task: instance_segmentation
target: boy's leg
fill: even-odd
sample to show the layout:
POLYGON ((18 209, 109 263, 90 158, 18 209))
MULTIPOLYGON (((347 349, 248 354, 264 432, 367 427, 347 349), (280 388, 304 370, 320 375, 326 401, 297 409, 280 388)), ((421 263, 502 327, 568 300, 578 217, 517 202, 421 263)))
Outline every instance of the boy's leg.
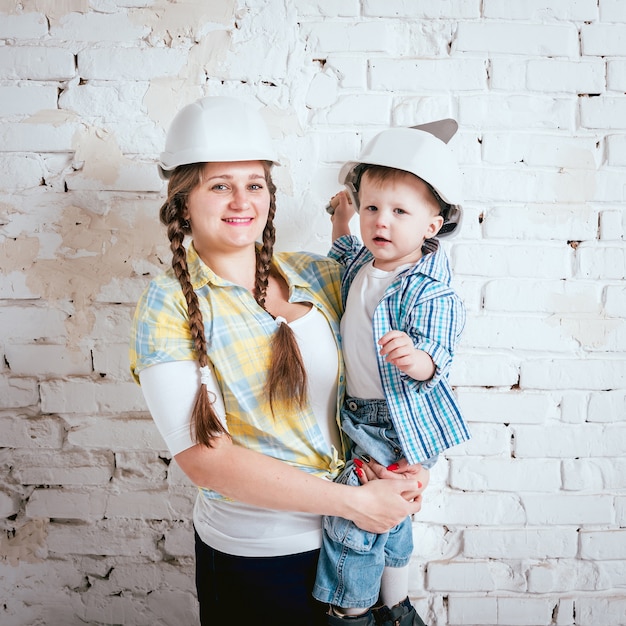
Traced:
POLYGON ((383 572, 381 586, 381 599, 383 603, 390 607, 402 602, 408 595, 409 585, 409 565, 401 567, 385 567, 383 572))

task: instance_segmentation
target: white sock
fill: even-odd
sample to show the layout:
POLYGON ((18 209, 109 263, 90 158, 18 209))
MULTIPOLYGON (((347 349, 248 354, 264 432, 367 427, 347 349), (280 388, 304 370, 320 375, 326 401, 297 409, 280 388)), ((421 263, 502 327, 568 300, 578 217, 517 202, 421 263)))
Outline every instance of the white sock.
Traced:
POLYGON ((388 607, 392 607, 402 601, 408 596, 409 574, 409 565, 399 568, 391 567, 385 567, 383 572, 381 584, 381 599, 388 607))
POLYGON ((359 616, 367 612, 368 608, 351 608, 353 607, 345 608, 333 606, 332 610, 335 615, 340 617, 347 616, 359 616))

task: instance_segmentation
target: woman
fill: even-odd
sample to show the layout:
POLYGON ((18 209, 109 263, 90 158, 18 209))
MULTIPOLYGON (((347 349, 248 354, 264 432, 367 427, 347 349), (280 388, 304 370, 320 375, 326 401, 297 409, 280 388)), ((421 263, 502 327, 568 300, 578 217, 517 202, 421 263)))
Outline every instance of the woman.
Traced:
POLYGON ((398 476, 406 480, 367 480, 395 476, 373 463, 359 489, 331 482, 343 465, 343 447, 336 420, 344 383, 338 333, 341 302, 339 266, 325 257, 304 253, 274 253, 275 188, 270 175, 271 166, 277 163, 269 134, 258 112, 233 98, 204 98, 182 109, 172 122, 158 168, 168 183, 168 195, 159 215, 166 226, 172 252, 172 269, 152 281, 137 304, 131 343, 131 372, 142 387, 147 405, 176 462, 199 489, 193 516, 196 539, 196 583, 202 624, 235 624, 264 623, 310 626, 326 624, 326 608, 311 597, 321 539, 321 514, 344 517, 373 532, 384 532, 421 507, 421 493, 428 480, 428 472, 417 466, 398 476), (186 249, 183 244, 189 234, 193 240, 186 249))

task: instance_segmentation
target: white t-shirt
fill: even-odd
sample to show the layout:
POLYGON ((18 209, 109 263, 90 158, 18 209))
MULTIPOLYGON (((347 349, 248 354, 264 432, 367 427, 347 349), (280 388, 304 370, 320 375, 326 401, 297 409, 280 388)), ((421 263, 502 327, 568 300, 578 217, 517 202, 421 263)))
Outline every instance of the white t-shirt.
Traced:
POLYGON ((374 267, 372 262, 368 262, 358 272, 349 289, 345 310, 340 323, 340 327, 343 343, 343 351, 346 370, 346 391, 349 396, 367 399, 385 399, 377 363, 377 354, 380 348, 375 343, 373 332, 373 318, 374 312, 385 292, 399 273, 410 265, 403 265, 391 271, 385 271, 374 267))

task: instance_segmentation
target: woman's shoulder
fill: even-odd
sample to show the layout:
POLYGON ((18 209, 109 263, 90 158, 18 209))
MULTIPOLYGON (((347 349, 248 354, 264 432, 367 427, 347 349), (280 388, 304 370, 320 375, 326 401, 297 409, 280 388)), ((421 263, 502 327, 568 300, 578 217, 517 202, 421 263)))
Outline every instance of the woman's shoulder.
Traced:
POLYGON ((340 280, 341 272, 341 266, 334 260, 324 255, 313 252, 282 252, 275 255, 276 260, 278 264, 293 283, 308 283, 313 286, 323 287, 333 285, 340 280))

